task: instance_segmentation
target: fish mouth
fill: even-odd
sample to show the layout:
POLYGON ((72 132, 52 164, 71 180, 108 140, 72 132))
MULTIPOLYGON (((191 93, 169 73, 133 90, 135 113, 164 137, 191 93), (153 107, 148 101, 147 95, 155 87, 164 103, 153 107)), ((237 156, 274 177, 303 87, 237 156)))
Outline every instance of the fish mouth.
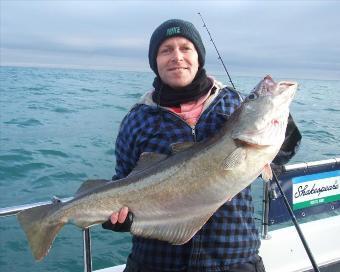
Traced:
POLYGON ((289 104, 292 101, 296 92, 297 87, 297 83, 296 82, 282 81, 284 82, 279 82, 278 87, 278 94, 276 95, 280 95, 284 96, 286 101, 285 102, 286 104, 289 100, 289 104))
POLYGON ((256 93, 260 96, 278 96, 282 95, 287 96, 291 99, 294 95, 298 85, 297 82, 291 81, 281 81, 277 83, 274 81, 270 75, 267 75, 255 88, 254 93, 256 93))

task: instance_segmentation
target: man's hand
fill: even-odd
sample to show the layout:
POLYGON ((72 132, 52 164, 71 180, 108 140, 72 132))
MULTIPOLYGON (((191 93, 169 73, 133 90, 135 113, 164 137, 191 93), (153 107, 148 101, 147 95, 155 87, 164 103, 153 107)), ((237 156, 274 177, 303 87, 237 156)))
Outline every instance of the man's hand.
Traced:
POLYGON ((117 222, 121 224, 126 220, 128 213, 128 207, 123 207, 119 212, 115 213, 113 213, 110 217, 111 222, 112 224, 116 224, 117 222))
POLYGON ((111 214, 110 219, 102 224, 103 229, 109 229, 113 231, 120 232, 129 232, 132 224, 133 222, 133 214, 129 211, 128 207, 123 207, 119 212, 113 213, 111 214))

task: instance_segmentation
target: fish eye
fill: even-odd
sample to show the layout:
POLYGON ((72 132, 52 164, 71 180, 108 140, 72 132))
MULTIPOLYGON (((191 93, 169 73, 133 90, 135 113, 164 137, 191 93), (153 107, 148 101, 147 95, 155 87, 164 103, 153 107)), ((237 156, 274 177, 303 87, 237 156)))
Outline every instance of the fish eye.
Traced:
POLYGON ((248 95, 247 100, 251 100, 249 101, 254 100, 258 97, 256 94, 256 93, 252 93, 248 95))

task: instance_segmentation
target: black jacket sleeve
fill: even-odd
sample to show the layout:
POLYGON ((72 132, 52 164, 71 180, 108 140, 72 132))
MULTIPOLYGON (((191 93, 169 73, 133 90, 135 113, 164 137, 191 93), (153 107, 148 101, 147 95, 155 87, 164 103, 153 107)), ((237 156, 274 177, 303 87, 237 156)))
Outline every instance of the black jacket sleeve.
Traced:
POLYGON ((287 163, 297 152, 299 148, 301 142, 302 136, 293 119, 291 115, 289 115, 287 127, 285 135, 285 139, 283 143, 279 152, 272 162, 273 164, 281 166, 287 163))

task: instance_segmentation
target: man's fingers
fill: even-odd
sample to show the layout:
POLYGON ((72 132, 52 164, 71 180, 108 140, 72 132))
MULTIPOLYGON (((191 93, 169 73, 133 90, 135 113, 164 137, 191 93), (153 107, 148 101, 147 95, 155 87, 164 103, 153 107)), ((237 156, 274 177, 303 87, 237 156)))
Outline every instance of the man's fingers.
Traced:
POLYGON ((118 220, 118 213, 113 213, 112 215, 111 213, 110 219, 112 224, 116 224, 118 220))
POLYGON ((127 207, 123 207, 119 212, 120 213, 112 213, 110 217, 111 223, 113 224, 120 223, 124 223, 124 221, 125 221, 128 214, 128 209, 127 207))
POLYGON ((118 217, 118 223, 124 223, 124 221, 125 221, 128 214, 128 209, 127 207, 123 207, 120 211, 118 217))

